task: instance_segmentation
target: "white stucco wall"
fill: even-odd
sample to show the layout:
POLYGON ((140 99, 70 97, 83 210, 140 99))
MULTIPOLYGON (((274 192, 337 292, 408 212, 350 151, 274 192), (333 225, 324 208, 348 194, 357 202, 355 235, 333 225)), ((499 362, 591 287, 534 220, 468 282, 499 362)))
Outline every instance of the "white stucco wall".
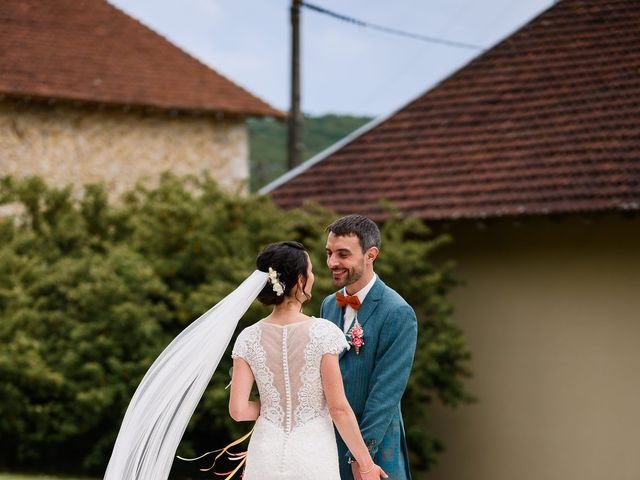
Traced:
POLYGON ((496 222, 481 230, 464 222, 452 231, 456 241, 447 253, 459 263, 458 274, 466 283, 451 296, 455 307, 454 321, 463 327, 473 355, 474 378, 468 382, 469 389, 480 398, 478 404, 451 410, 437 407, 431 426, 448 446, 437 469, 425 477, 431 480, 636 480, 640 478, 640 410, 638 406, 640 395, 640 219, 626 219, 620 214, 554 220, 524 220, 518 226, 507 220, 496 222))

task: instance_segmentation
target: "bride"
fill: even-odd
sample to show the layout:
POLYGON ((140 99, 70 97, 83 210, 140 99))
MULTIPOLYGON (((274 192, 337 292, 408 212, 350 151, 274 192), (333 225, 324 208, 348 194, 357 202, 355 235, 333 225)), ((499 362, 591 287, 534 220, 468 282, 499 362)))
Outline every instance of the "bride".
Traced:
POLYGON ((334 424, 360 467, 360 479, 365 480, 387 478, 386 474, 372 459, 360 433, 356 418, 345 396, 337 355, 348 346, 343 332, 329 321, 303 315, 301 306, 310 298, 314 279, 310 258, 303 246, 296 242, 280 242, 267 246, 257 258, 257 270, 235 290, 185 329, 162 353, 148 371, 135 393, 124 417, 104 479, 109 480, 166 480, 179 442, 193 412, 230 341, 239 320, 256 297, 265 305, 273 305, 272 314, 240 332, 233 349, 234 366, 229 407, 231 416, 238 421, 257 421, 249 445, 243 480, 340 479, 334 424), (251 401, 249 397, 254 380, 258 387, 261 401, 251 401))

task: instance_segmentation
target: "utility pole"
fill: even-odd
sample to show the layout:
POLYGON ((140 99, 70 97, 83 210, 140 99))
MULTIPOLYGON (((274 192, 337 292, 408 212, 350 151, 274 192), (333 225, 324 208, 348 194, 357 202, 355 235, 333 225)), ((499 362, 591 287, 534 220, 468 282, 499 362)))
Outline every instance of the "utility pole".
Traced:
POLYGON ((292 0, 291 9, 291 31, 292 35, 291 64, 291 103, 288 122, 288 167, 291 169, 302 163, 303 145, 303 117, 300 107, 300 9, 302 0, 292 0))

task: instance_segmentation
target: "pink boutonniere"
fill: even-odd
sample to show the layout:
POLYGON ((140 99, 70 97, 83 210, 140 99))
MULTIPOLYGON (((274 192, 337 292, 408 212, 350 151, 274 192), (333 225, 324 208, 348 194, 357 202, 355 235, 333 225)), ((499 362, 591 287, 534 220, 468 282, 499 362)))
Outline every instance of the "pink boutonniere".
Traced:
POLYGON ((363 327, 361 326, 356 318, 353 326, 350 330, 348 334, 348 343, 356 348, 356 354, 359 354, 360 349, 364 344, 363 336, 364 332, 363 327))

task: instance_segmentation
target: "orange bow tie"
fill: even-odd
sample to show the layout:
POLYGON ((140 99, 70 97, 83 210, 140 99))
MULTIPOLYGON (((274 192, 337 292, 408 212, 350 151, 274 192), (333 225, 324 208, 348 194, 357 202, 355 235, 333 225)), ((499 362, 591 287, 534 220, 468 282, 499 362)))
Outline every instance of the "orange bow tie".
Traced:
POLYGON ((352 296, 348 295, 346 296, 339 292, 336 292, 336 300, 338 307, 342 308, 347 305, 351 306, 355 311, 359 310, 361 303, 358 297, 354 295, 352 296))

